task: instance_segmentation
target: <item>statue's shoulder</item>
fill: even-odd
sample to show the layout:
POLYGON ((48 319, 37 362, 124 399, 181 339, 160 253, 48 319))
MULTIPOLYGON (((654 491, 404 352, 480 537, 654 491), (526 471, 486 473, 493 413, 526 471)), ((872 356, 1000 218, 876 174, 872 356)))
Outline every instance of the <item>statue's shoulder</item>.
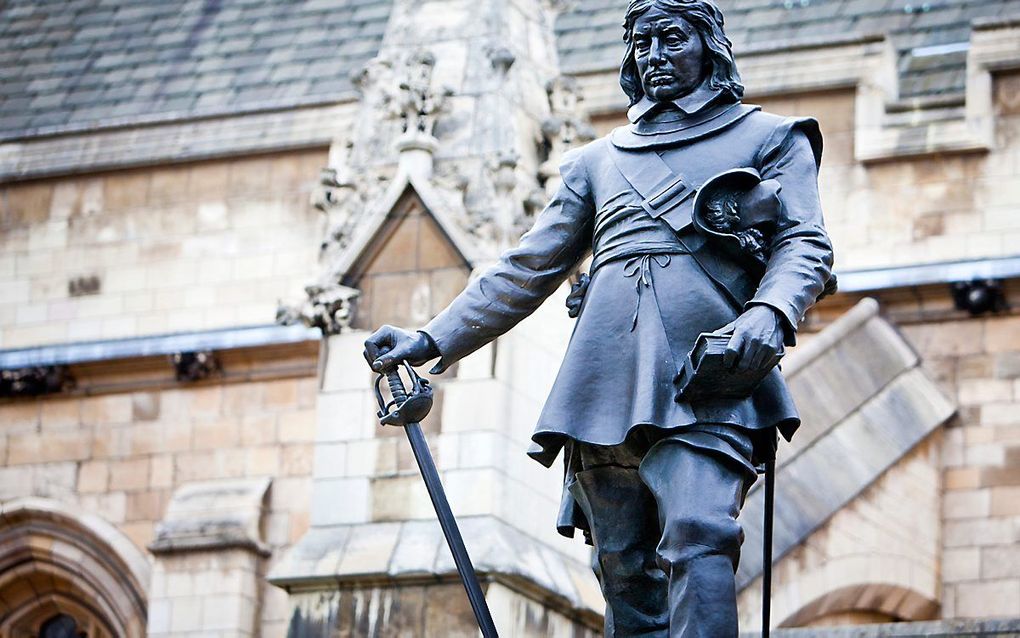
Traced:
POLYGON ((769 131, 782 130, 790 130, 800 128, 818 128, 818 123, 816 119, 812 117, 790 116, 781 115, 766 111, 759 107, 757 107, 746 119, 746 125, 769 131))
POLYGON ((581 146, 572 149, 566 152, 563 157, 564 163, 568 160, 575 162, 586 162, 596 160, 605 155, 610 144, 611 133, 588 142, 581 146))
POLYGON ((608 135, 595 139, 581 146, 572 149, 564 153, 560 165, 560 174, 565 176, 569 173, 575 173, 579 172, 586 175, 599 172, 599 168, 604 162, 609 161, 609 150, 611 146, 608 135))
POLYGON ((777 151, 793 143, 794 140, 803 136, 806 140, 815 158, 816 164, 820 163, 822 151, 822 135, 818 121, 812 117, 779 115, 762 110, 757 110, 746 119, 746 125, 755 129, 755 133, 761 138, 761 154, 766 155, 777 151))
POLYGON ((579 195, 589 194, 593 192, 593 183, 598 181, 590 179, 592 175, 598 175, 602 172, 600 168, 604 159, 608 157, 605 151, 606 138, 602 137, 564 152, 559 162, 559 172, 562 180, 570 189, 579 195))

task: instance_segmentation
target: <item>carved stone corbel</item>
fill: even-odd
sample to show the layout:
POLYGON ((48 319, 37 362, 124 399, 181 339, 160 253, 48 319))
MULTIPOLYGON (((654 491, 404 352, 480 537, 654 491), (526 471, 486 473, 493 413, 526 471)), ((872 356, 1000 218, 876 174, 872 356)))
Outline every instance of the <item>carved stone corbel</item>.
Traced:
POLYGON ((75 385, 75 381, 68 367, 64 365, 50 365, 48 366, 30 366, 22 368, 0 370, 0 397, 5 398, 30 397, 59 393, 72 389, 75 385))
POLYGON ((194 382, 201 381, 222 373, 222 365, 214 352, 206 350, 204 351, 174 353, 168 357, 174 369, 175 377, 178 382, 194 382))

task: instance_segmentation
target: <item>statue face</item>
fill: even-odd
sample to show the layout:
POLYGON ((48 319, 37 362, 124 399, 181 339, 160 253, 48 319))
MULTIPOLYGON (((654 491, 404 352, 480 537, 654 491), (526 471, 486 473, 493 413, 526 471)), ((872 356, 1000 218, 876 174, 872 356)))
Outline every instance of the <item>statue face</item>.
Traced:
POLYGON ((645 94, 650 98, 659 101, 674 100, 690 92, 702 82, 704 67, 704 47, 700 36, 695 28, 683 18, 654 6, 637 19, 633 28, 635 51, 635 60, 645 94))

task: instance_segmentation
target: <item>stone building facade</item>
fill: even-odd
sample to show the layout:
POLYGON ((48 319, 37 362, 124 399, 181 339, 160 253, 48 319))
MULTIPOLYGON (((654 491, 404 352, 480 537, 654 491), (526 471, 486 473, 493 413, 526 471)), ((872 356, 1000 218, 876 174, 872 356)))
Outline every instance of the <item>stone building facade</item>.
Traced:
MULTIPOLYGON (((0 637, 55 636, 72 629, 90 636, 470 636, 478 634, 402 433, 379 426, 360 342, 379 323, 422 325, 528 227, 555 182, 561 153, 623 123, 626 103, 616 78, 624 2, 528 0, 345 0, 38 3, 18 0, 0 9, 0 637)), ((1020 316, 1020 13, 1019 2, 728 1, 721 2, 749 96, 771 112, 818 117, 827 144, 819 180, 842 290, 811 313, 784 369, 805 419, 797 439, 780 450, 773 621, 784 635, 875 635, 1017 635, 1020 631, 1020 316)), ((515 330, 435 379, 438 405, 423 424, 502 636, 599 636, 601 600, 583 543, 558 537, 553 528, 561 477, 524 457, 531 429, 572 329, 560 292, 515 330)), ((762 494, 756 486, 741 517, 747 536, 738 577, 742 625, 749 631, 760 621, 762 494)))

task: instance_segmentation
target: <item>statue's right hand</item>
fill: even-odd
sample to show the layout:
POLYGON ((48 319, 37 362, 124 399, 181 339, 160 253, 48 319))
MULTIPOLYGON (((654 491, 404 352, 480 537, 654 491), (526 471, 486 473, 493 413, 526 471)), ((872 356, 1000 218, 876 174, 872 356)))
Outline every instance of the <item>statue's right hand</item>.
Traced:
POLYGON ((388 325, 384 325, 371 335, 365 342, 364 356, 374 371, 381 372, 394 368, 402 361, 406 361, 412 365, 417 366, 440 356, 440 354, 431 340, 427 335, 421 332, 411 332, 388 325))

